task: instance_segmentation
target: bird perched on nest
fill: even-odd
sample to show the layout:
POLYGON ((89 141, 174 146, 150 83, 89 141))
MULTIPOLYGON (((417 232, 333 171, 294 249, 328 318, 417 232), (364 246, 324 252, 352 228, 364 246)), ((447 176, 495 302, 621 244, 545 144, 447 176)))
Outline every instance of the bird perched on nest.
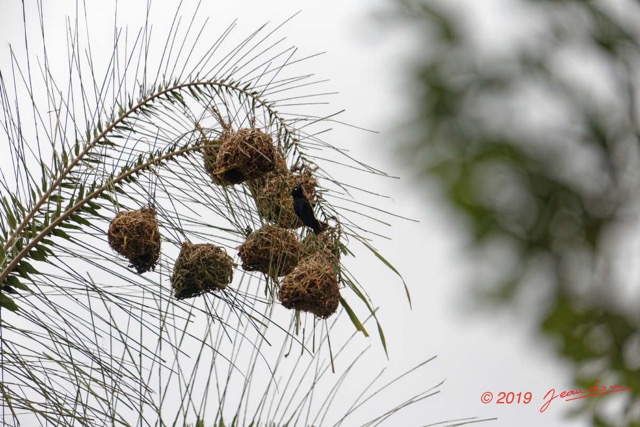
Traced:
POLYGON ((313 229, 313 230, 316 235, 326 230, 329 224, 317 220, 314 214, 313 209, 309 201, 305 195, 302 188, 302 184, 298 184, 296 188, 291 193, 293 199, 294 209, 296 214, 305 225, 313 229))

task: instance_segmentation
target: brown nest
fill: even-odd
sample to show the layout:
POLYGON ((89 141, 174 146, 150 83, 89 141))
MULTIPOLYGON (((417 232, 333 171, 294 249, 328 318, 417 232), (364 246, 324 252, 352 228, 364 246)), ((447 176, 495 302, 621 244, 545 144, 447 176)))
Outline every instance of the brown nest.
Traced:
POLYGON ((291 231, 271 225, 267 225, 255 231, 248 236, 244 244, 239 247, 239 255, 242 261, 242 268, 248 271, 259 271, 275 278, 286 275, 293 271, 300 259, 300 244, 297 238, 291 231))
POLYGON ((340 250, 339 231, 337 227, 329 227, 327 230, 320 234, 309 233, 301 242, 301 254, 302 258, 306 258, 315 254, 321 252, 328 256, 332 257, 334 263, 338 262, 340 258, 340 250))
POLYGON ((279 294, 279 299, 284 307, 313 313, 316 317, 327 318, 337 311, 340 299, 340 294, 336 271, 335 272, 331 258, 320 252, 301 261, 293 272, 285 277, 280 287, 279 294))
POLYGON ((207 292, 225 288, 232 281, 233 273, 233 261, 223 248, 210 244, 193 244, 186 242, 182 244, 180 253, 175 263, 171 282, 177 299, 191 298, 207 292))
POLYGON ((276 151, 271 137, 259 129, 253 128, 246 128, 233 132, 228 132, 223 136, 222 143, 216 157, 215 172, 216 176, 222 181, 229 184, 236 184, 262 177, 267 173, 273 170, 275 166, 276 151))
POLYGON ((216 140, 206 139, 202 142, 204 147, 202 151, 204 160, 204 167, 206 171, 211 178, 213 183, 221 185, 226 183, 216 175, 216 170, 217 168, 216 163, 222 140, 216 140))
POLYGON ((129 260, 130 266, 135 268, 138 273, 143 273, 155 268, 160 255, 160 244, 161 246, 160 234, 155 209, 150 207, 132 211, 124 211, 117 214, 110 224, 108 231, 108 241, 111 248, 129 260))
POLYGON ((289 170, 282 159, 283 165, 279 165, 275 170, 251 185, 259 214, 264 219, 282 228, 295 229, 304 226, 303 222, 299 219, 294 210, 291 191, 301 182, 305 195, 313 206, 315 202, 317 181, 313 175, 312 170, 306 167, 289 170))

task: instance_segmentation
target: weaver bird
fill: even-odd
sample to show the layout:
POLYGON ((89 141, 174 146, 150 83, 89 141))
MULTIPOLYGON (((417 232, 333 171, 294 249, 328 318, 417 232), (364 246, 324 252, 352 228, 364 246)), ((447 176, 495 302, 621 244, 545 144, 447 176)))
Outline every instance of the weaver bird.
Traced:
POLYGON ((293 198, 294 209, 296 214, 306 226, 311 227, 316 235, 324 231, 328 226, 328 224, 317 220, 310 202, 304 194, 302 187, 302 184, 298 184, 296 188, 290 192, 293 198))

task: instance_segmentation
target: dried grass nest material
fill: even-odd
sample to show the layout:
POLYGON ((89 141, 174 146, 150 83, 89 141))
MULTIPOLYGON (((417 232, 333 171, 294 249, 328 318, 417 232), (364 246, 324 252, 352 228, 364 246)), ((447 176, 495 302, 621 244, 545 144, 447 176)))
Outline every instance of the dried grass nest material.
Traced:
POLYGON ((222 181, 229 184, 237 184, 262 177, 267 173, 273 170, 275 166, 276 152, 271 136, 256 128, 244 128, 234 132, 228 132, 224 134, 216 159, 215 175, 222 181))
POLYGON ((182 299, 194 297, 207 292, 225 288, 233 279, 233 261, 223 248, 210 244, 194 244, 186 242, 182 244, 180 253, 175 263, 171 281, 176 299, 182 299))
POLYGON ((286 275, 293 271, 297 265, 300 259, 300 243, 292 231, 271 225, 267 225, 253 232, 249 235, 244 243, 239 248, 239 255, 242 261, 242 268, 247 271, 258 271, 267 274, 272 277, 278 277, 286 275))
POLYGON ((340 248, 339 231, 337 227, 329 227, 327 230, 320 234, 309 233, 301 242, 301 256, 304 258, 311 256, 319 252, 323 252, 328 256, 332 257, 335 264, 340 260, 340 248))
POLYGON ((304 225, 295 212, 291 192, 300 182, 306 196, 313 207, 317 198, 316 191, 317 181, 309 167, 297 167, 290 170, 284 164, 255 182, 251 184, 259 215, 273 224, 283 228, 296 229, 304 225))
POLYGON ((204 139, 202 143, 203 147, 202 151, 203 155, 204 163, 204 167, 206 171, 211 178, 213 183, 220 185, 224 185, 226 183, 216 175, 217 168, 216 163, 218 155, 222 141, 221 139, 204 139))
POLYGON ((128 259, 131 267, 134 267, 139 274, 154 269, 159 259, 161 242, 156 212, 154 208, 149 207, 131 211, 123 211, 117 214, 110 224, 108 231, 108 242, 111 248, 121 255, 128 259))
POLYGON ((293 272, 287 275, 282 282, 279 292, 279 299, 284 307, 309 312, 320 318, 327 318, 337 311, 340 300, 340 294, 337 275, 330 257, 320 252, 301 261, 293 272))

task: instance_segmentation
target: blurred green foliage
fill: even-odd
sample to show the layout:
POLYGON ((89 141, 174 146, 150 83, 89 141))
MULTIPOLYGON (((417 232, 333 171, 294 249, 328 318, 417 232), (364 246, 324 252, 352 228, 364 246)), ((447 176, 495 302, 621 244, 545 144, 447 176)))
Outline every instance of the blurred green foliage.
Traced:
POLYGON ((640 178, 640 25, 640 3, 629 1, 540 1, 486 2, 509 10, 486 21, 496 25, 483 35, 470 18, 472 1, 403 1, 402 14, 415 24, 422 44, 414 64, 416 92, 419 97, 403 154, 416 168, 440 182, 448 200, 469 219, 474 237, 473 251, 486 274, 481 277, 491 285, 484 301, 512 302, 526 290, 529 299, 533 285, 540 300, 537 307, 542 332, 557 343, 557 354, 573 363, 576 386, 588 388, 596 383, 623 385, 634 390, 625 394, 623 407, 613 416, 604 414, 603 407, 607 399, 585 399, 579 412, 590 411, 594 426, 640 426, 640 299, 638 294, 640 178))

